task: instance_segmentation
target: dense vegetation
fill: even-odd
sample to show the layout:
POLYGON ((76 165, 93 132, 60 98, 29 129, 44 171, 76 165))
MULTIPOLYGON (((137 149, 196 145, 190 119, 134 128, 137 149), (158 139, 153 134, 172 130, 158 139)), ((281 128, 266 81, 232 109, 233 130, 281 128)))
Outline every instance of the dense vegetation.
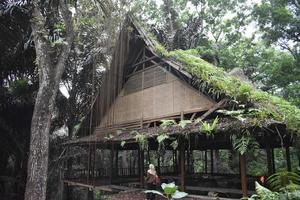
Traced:
MULTIPOLYGON (((112 0, 98 1, 77 0, 68 2, 67 6, 75 13, 70 20, 74 28, 72 44, 67 56, 65 68, 59 81, 60 88, 67 91, 56 96, 50 130, 50 173, 56 176, 50 176, 49 198, 56 198, 56 191, 59 186, 50 181, 57 181, 58 167, 68 155, 60 156, 65 150, 56 145, 62 141, 56 137, 59 132, 68 132, 68 138, 78 137, 77 127, 89 113, 90 105, 101 83, 102 74, 109 65, 118 31, 122 26, 126 11, 130 11, 138 20, 142 22, 157 39, 156 48, 161 55, 184 63, 187 71, 204 80, 203 87, 212 86, 211 95, 228 95, 242 104, 252 103, 252 107, 256 109, 254 118, 259 120, 270 118, 286 122, 291 133, 299 134, 300 112, 300 9, 298 1, 264 0, 256 2, 242 0, 135 0, 112 0), (247 84, 226 74, 234 68, 242 69, 245 74, 253 83, 247 84), (259 89, 254 91, 253 85, 259 89)), ((48 48, 52 66, 57 62, 66 42, 68 27, 62 16, 62 8, 59 0, 33 1, 11 1, 5 0, 0 2, 0 114, 0 129, 1 133, 0 148, 0 177, 7 177, 0 189, 0 193, 19 193, 12 198, 22 198, 26 182, 26 170, 29 149, 31 120, 40 84, 40 56, 36 57, 38 51, 36 36, 42 33, 48 48), (43 30, 34 31, 32 19, 34 7, 40 7, 44 23, 43 30)), ((261 169, 260 162, 249 165, 251 173, 261 169)), ((280 166, 283 162, 283 156, 276 156, 276 165, 280 166)), ((226 154, 220 153, 220 159, 226 159, 226 154)), ((199 169, 204 164, 199 161, 199 169)), ((299 153, 295 149, 294 154, 299 153)))

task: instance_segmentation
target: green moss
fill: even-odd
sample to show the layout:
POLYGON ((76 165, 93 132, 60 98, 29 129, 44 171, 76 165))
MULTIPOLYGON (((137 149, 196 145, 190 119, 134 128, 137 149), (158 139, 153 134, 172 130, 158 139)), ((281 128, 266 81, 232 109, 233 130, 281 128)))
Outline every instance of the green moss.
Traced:
POLYGON ((242 104, 249 102, 253 102, 260 111, 255 115, 253 117, 259 120, 264 120, 267 118, 271 118, 286 123, 287 127, 290 132, 299 134, 300 124, 300 110, 294 105, 280 97, 274 96, 262 91, 255 89, 249 84, 231 76, 226 75, 223 69, 215 66, 198 57, 198 53, 197 49, 168 51, 160 44, 154 40, 156 50, 161 56, 176 60, 183 64, 188 72, 202 80, 215 92, 221 92, 234 99, 242 104))

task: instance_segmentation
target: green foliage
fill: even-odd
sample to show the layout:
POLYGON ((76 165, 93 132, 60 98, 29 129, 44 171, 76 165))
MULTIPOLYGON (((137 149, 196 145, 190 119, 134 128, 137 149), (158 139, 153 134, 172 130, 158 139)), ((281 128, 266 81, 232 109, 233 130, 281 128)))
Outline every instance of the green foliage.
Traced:
POLYGON ((289 191, 287 190, 279 192, 274 192, 262 186, 257 182, 255 182, 256 189, 256 193, 258 194, 253 195, 248 199, 253 200, 299 200, 300 198, 300 192, 299 187, 292 186, 293 188, 294 189, 289 191))
POLYGON ((126 141, 122 141, 120 145, 122 146, 120 147, 124 147, 126 143, 126 141))
POLYGON ((138 142, 139 146, 142 150, 147 149, 148 149, 148 141, 145 135, 140 133, 136 131, 132 131, 131 134, 135 134, 135 136, 134 137, 137 142, 138 142))
MULTIPOLYGON (((255 196, 259 197, 260 200, 279 200, 279 193, 275 192, 273 192, 270 190, 262 186, 257 182, 255 182, 255 186, 257 195, 255 196)), ((252 199, 256 199, 253 197, 249 198, 252 199)))
POLYGON ((208 136, 212 136, 217 126, 218 121, 218 117, 216 117, 212 123, 212 124, 209 123, 205 121, 203 121, 205 122, 201 121, 202 125, 200 129, 200 132, 202 132, 206 134, 208 136))
POLYGON ((21 79, 20 80, 16 80, 12 82, 9 88, 9 90, 11 93, 13 95, 17 97, 25 97, 29 95, 27 94, 29 91, 30 85, 28 81, 29 80, 21 79))
POLYGON ((165 140, 169 138, 169 137, 166 133, 162 133, 158 135, 156 139, 159 144, 163 142, 165 140))
POLYGON ((238 79, 230 76, 226 75, 223 69, 217 68, 211 64, 203 60, 197 56, 198 54, 197 50, 193 49, 183 51, 185 50, 177 50, 169 52, 163 56, 172 58, 182 63, 186 66, 186 70, 200 79, 205 82, 207 87, 213 88, 213 93, 223 93, 228 96, 232 98, 242 104, 249 102, 253 102, 256 104, 256 108, 262 110, 257 116, 253 116, 253 118, 257 118, 259 120, 263 120, 267 118, 272 118, 279 121, 285 122, 290 132, 294 133, 298 133, 300 126, 300 110, 294 105, 280 97, 274 96, 262 91, 253 89, 249 84, 245 83, 238 79))
POLYGON ((172 125, 175 125, 177 123, 173 120, 161 120, 161 122, 160 126, 162 129, 166 129, 168 127, 172 125))
POLYGON ((185 128, 186 126, 187 125, 193 122, 190 120, 181 120, 178 125, 179 126, 182 128, 185 128))
POLYGON ((292 192, 296 190, 299 190, 300 184, 300 177, 297 173, 285 171, 281 172, 279 172, 274 174, 267 178, 266 183, 270 186, 271 190, 276 191, 287 190, 287 189, 291 190, 288 192, 292 192))
POLYGON ((179 141, 175 140, 170 144, 173 149, 176 150, 178 147, 178 142, 179 141))
POLYGON ((241 135, 232 135, 231 137, 233 148, 238 151, 241 155, 245 154, 247 152, 252 152, 255 154, 257 154, 257 150, 259 150, 259 145, 253 136, 247 131, 242 131, 245 133, 241 135))
POLYGON ((183 198, 188 195, 187 193, 178 191, 178 187, 174 184, 176 183, 168 183, 170 184, 163 183, 161 186, 163 190, 163 193, 160 192, 155 190, 146 190, 145 193, 154 193, 159 195, 165 198, 170 199, 178 199, 183 198))

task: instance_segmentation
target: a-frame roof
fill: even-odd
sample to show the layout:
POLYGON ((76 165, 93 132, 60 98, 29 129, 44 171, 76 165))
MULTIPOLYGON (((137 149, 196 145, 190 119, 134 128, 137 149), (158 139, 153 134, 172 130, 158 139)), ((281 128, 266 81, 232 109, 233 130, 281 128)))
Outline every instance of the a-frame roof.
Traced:
MULTIPOLYGON (((230 111, 224 110, 220 112, 222 116, 230 115, 230 118, 224 118, 218 126, 217 129, 224 131, 228 130, 232 130, 233 126, 238 129, 240 127, 249 128, 257 126, 263 126, 267 127, 286 124, 288 129, 292 133, 299 133, 300 121, 300 112, 298 108, 290 103, 280 98, 258 90, 252 87, 252 85, 237 78, 230 76, 223 70, 201 59, 196 50, 182 50, 168 51, 147 32, 142 27, 132 16, 128 16, 125 23, 124 27, 121 31, 110 68, 107 72, 101 89, 99 95, 94 104, 93 111, 93 121, 92 125, 95 127, 100 124, 101 119, 108 110, 111 104, 115 101, 116 97, 121 90, 123 86, 128 68, 133 61, 133 57, 137 57, 138 50, 141 46, 145 46, 150 53, 154 55, 158 62, 164 63, 169 69, 173 73, 201 92, 213 98, 218 102, 227 98, 231 103, 229 107, 230 111)), ((81 142, 111 140, 119 141, 124 140, 130 140, 133 138, 130 133, 125 133, 111 138, 106 135, 94 135, 75 140, 69 143, 76 143, 81 142)), ((150 137, 157 135, 157 128, 143 130, 143 132, 148 132, 150 137)))

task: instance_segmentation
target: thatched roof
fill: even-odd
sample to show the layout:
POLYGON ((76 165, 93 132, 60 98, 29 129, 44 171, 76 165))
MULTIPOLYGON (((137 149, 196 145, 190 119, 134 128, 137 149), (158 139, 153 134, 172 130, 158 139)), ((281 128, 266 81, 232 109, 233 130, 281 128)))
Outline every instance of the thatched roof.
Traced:
MULTIPOLYGON (((104 143, 109 142, 113 142, 120 143, 123 141, 130 142, 135 142, 137 134, 142 134, 146 138, 154 138, 164 132, 169 136, 178 136, 186 134, 193 134, 206 135, 205 131, 201 129, 203 125, 199 122, 195 122, 186 125, 184 128, 177 124, 164 128, 159 126, 155 127, 146 128, 135 130, 136 129, 114 130, 109 133, 105 134, 96 134, 76 139, 68 142, 68 144, 72 144, 81 143, 81 144, 95 142, 102 142, 104 143)), ((285 124, 272 120, 266 120, 261 124, 257 124, 250 118, 245 119, 242 121, 229 117, 222 117, 219 121, 215 130, 213 134, 216 135, 221 134, 229 136, 231 134, 235 133, 239 133, 242 129, 253 130, 255 129, 258 132, 270 131, 275 133, 277 128, 278 130, 282 130, 286 129, 285 124)), ((208 123, 212 123, 212 119, 207 121, 208 123)))
POLYGON ((216 97, 225 96, 235 101, 240 105, 246 105, 246 109, 251 108, 256 108, 258 112, 254 115, 252 117, 263 122, 266 119, 276 120, 286 124, 289 132, 297 135, 300 134, 300 109, 296 106, 281 97, 275 96, 263 91, 256 89, 244 76, 242 77, 233 72, 231 73, 226 73, 223 68, 218 67, 201 59, 197 49, 167 51, 165 47, 158 42, 155 37, 151 36, 151 33, 147 35, 140 24, 135 19, 131 18, 134 24, 140 32, 146 43, 153 53, 160 56, 165 61, 185 75, 193 80, 193 86, 200 89, 202 92, 206 92, 212 96, 216 97))
MULTIPOLYGON (((217 114, 221 117, 214 132, 217 134, 230 133, 238 133, 242 130, 248 129, 249 130, 257 128, 264 129, 265 132, 274 130, 275 126, 282 134, 286 134, 286 127, 292 133, 298 133, 300 126, 300 110, 295 106, 280 97, 273 96, 265 92, 256 89, 249 83, 243 79, 234 76, 225 72, 224 70, 209 63, 200 58, 197 51, 193 49, 184 51, 182 50, 168 51, 148 33, 142 27, 132 16, 128 16, 127 26, 123 29, 128 30, 128 25, 135 29, 149 50, 171 68, 175 71, 179 72, 182 76, 186 78, 193 87, 217 100, 228 98, 235 106, 228 106, 221 109, 228 109, 230 114, 217 114), (237 110, 238 116, 231 115, 231 109, 237 110)), ((135 141, 136 135, 132 129, 119 130, 114 129, 78 139, 69 142, 67 144, 97 142, 107 142, 135 141)), ((186 133, 197 133, 201 134, 201 124, 191 123, 184 128, 174 125, 169 127, 163 131, 170 135, 178 135, 186 133)), ((152 138, 158 136, 162 131, 162 127, 150 127, 137 130, 139 134, 143 134, 147 138, 152 138)), ((210 124, 212 119, 206 121, 210 124)), ((121 30, 121 34, 125 35, 121 30)))

